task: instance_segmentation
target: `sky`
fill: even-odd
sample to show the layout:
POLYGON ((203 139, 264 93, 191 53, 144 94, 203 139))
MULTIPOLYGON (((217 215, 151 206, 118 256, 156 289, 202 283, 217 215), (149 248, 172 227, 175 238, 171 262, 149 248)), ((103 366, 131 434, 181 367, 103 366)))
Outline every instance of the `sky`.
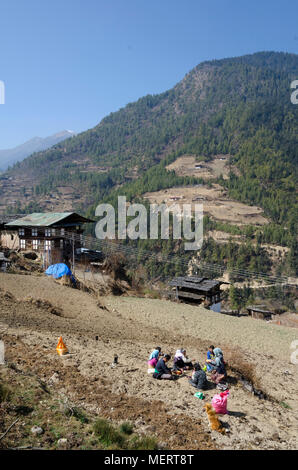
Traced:
POLYGON ((45 137, 64 129, 80 132, 95 126, 106 115, 147 94, 156 94, 172 88, 185 74, 202 61, 243 55, 266 50, 298 53, 298 2, 291 0, 204 0, 6 0, 0 0, 0 81, 5 85, 5 103, 0 105, 0 149, 12 148, 35 136, 45 137))

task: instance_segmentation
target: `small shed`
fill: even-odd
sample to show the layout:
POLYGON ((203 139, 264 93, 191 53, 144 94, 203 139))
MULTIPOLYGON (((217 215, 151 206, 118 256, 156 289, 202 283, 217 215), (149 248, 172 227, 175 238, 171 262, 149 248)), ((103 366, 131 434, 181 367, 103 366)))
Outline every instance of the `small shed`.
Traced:
POLYGON ((170 286, 175 287, 176 289, 176 298, 185 301, 189 301, 197 303, 203 303, 210 306, 216 304, 220 303, 220 290, 221 282, 216 280, 211 280, 207 278, 192 276, 188 277, 177 277, 170 281, 170 286))
POLYGON ((257 319, 268 320, 272 318, 272 316, 275 313, 266 309, 266 306, 262 305, 252 305, 246 307, 248 311, 248 314, 253 318, 257 319))

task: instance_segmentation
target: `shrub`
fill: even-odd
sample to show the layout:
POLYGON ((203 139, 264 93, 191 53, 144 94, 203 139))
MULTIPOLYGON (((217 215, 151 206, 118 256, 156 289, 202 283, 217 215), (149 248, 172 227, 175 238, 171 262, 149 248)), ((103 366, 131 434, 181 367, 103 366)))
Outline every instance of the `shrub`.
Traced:
POLYGON ((158 445, 157 440, 153 437, 139 437, 135 436, 137 437, 133 437, 129 443, 128 449, 131 450, 156 450, 158 449, 158 445))
POLYGON ((132 424, 128 422, 125 422, 120 425, 120 431, 125 434, 130 435, 133 433, 133 426, 132 424))
POLYGON ((109 423, 105 420, 99 418, 94 425, 94 431, 104 445, 108 447, 116 444, 119 448, 123 448, 125 444, 125 440, 124 436, 109 423))

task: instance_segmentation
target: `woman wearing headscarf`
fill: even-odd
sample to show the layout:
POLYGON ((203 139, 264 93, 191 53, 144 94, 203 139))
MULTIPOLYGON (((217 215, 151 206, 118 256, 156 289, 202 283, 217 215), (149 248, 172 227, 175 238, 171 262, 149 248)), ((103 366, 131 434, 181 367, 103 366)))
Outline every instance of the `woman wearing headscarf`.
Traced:
POLYGON ((211 373, 211 379, 214 383, 218 384, 226 378, 226 371, 222 350, 219 348, 215 348, 214 351, 214 355, 215 357, 213 362, 212 362, 215 368, 211 373))
POLYGON ((193 365, 191 361, 186 355, 186 350, 183 348, 176 350, 176 352, 174 358, 174 369, 190 369, 194 366, 193 365))
POLYGON ((149 357, 148 364, 149 368, 153 368, 154 369, 161 355, 161 347, 157 346, 152 352, 149 357))

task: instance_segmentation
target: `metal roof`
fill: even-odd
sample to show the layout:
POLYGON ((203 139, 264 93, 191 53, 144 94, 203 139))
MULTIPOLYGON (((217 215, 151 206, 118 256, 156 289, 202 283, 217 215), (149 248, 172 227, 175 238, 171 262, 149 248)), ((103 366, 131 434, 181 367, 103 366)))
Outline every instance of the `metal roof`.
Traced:
POLYGON ((251 305, 246 307, 247 310, 251 310, 258 313, 270 314, 274 313, 273 312, 262 307, 267 307, 264 305, 251 305))
POLYGON ((216 280, 210 280, 206 278, 191 276, 189 277, 179 277, 175 278, 171 281, 170 282, 170 286, 172 286, 188 288, 196 290, 204 291, 208 291, 212 289, 221 285, 221 282, 216 280))
POLYGON ((13 214, 15 215, 8 214, 10 215, 4 214, 0 214, 0 224, 6 224, 13 220, 17 217, 18 218, 23 217, 26 215, 24 214, 13 214))
POLYGON ((6 226, 24 227, 25 226, 37 226, 48 227, 53 225, 58 224, 68 218, 73 219, 73 223, 84 223, 93 222, 92 220, 85 218, 74 212, 70 212, 58 213, 50 212, 48 213, 35 213, 29 214, 19 219, 14 220, 6 224, 6 226))

